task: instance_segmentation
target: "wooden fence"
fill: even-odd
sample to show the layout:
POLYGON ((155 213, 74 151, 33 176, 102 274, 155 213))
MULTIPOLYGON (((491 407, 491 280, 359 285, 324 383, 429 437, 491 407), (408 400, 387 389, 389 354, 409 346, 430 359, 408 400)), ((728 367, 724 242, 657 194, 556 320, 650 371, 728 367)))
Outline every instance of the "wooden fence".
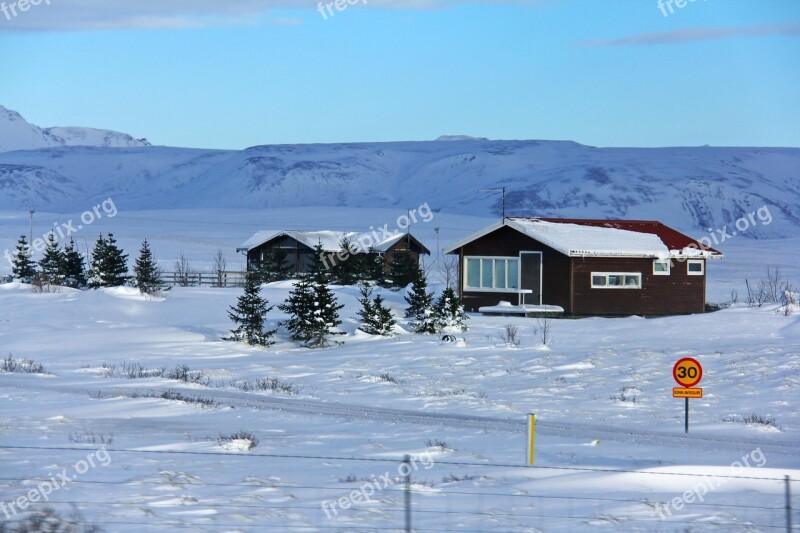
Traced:
POLYGON ((244 287, 246 272, 240 271, 195 272, 173 272, 161 272, 161 280, 165 285, 186 287, 191 286, 234 287, 244 287))

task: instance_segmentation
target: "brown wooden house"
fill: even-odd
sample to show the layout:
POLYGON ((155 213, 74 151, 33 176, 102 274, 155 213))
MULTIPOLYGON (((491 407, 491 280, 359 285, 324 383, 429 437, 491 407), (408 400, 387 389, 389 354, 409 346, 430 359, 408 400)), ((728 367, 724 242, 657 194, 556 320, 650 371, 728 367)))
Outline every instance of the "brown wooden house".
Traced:
POLYGON ((466 310, 475 312, 524 314, 554 312, 578 316, 667 315, 705 312, 707 259, 722 258, 720 252, 656 221, 564 219, 512 217, 493 225, 445 249, 445 253, 458 254, 461 275, 460 292, 466 310))
POLYGON ((351 245, 350 249, 356 254, 367 253, 372 249, 382 257, 387 268, 391 265, 395 254, 399 252, 408 252, 414 261, 419 262, 420 254, 430 255, 430 251, 410 233, 380 234, 376 232, 365 233, 332 231, 260 231, 245 242, 237 251, 247 253, 247 268, 251 271, 258 270, 259 266, 266 256, 276 249, 282 249, 287 255, 287 260, 295 274, 307 272, 313 261, 314 248, 321 243, 325 256, 323 263, 332 267, 338 261, 337 256, 342 250, 342 242, 346 239, 351 245))

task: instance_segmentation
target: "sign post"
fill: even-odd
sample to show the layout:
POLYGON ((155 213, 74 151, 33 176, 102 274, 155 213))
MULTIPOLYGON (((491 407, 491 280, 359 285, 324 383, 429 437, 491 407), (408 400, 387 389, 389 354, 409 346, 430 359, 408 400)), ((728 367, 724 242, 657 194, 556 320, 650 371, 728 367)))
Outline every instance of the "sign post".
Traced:
POLYGON ((701 381, 703 373, 701 364, 695 358, 683 358, 676 362, 673 368, 673 377, 680 387, 673 388, 673 398, 685 398, 685 433, 689 432, 689 398, 702 398, 703 394, 703 389, 695 386, 701 381))
POLYGON ((527 452, 526 459, 527 465, 534 465, 535 445, 535 414, 528 414, 527 452))

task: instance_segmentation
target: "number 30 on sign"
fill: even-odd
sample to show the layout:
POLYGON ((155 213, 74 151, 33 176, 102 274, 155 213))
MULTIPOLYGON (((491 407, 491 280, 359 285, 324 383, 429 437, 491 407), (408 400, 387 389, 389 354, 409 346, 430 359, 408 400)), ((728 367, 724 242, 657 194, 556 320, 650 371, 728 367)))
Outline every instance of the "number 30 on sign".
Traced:
POLYGON ((673 376, 676 382, 681 386, 685 388, 689 388, 693 387, 701 381, 703 373, 702 371, 702 367, 698 361, 692 358, 682 358, 674 365, 673 372, 673 376))

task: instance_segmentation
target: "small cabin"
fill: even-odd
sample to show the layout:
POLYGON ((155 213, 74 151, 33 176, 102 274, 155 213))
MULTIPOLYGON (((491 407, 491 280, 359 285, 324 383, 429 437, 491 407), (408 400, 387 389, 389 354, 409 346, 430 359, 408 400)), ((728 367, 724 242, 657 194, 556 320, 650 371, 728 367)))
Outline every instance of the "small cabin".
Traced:
POLYGON ((421 255, 430 255, 430 251, 410 233, 392 233, 384 236, 374 232, 365 233, 332 231, 260 231, 247 240, 237 251, 247 253, 247 267, 249 271, 258 270, 262 261, 278 248, 286 254, 286 259, 294 274, 301 274, 307 272, 313 263, 313 255, 317 246, 321 245, 324 252, 323 264, 333 266, 339 260, 337 254, 343 252, 343 242, 349 242, 351 255, 365 254, 374 251, 383 259, 388 271, 396 253, 407 252, 414 261, 418 263, 421 255))
POLYGON ((466 311, 505 314, 562 314, 576 316, 650 316, 701 313, 705 311, 708 260, 723 258, 721 253, 657 221, 571 219, 511 217, 486 228, 446 248, 445 253, 458 255, 460 270, 460 294, 466 311))

